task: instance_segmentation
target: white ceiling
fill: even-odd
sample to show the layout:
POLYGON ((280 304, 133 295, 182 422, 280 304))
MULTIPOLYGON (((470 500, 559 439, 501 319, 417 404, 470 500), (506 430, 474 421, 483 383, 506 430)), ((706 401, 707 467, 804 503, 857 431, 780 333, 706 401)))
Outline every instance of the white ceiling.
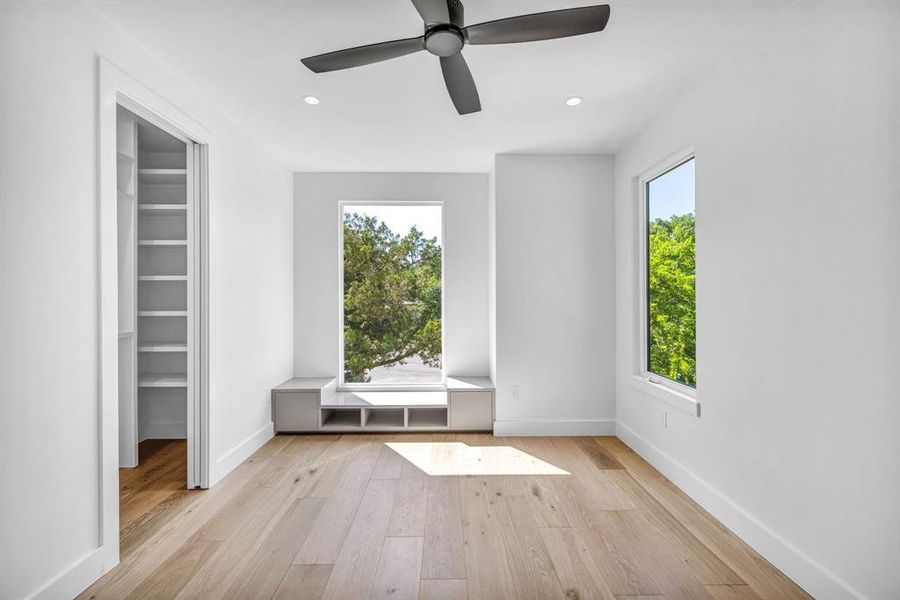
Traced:
MULTIPOLYGON (((145 2, 106 0, 92 4, 171 70, 214 98, 218 108, 252 137, 269 148, 295 170, 356 171, 487 171, 496 152, 612 152, 632 137, 665 105, 725 61, 741 42, 750 40, 759 3, 614 0, 609 24, 604 32, 559 40, 495 46, 469 46, 463 51, 480 92, 483 111, 459 117, 446 92, 437 58, 424 52, 369 66, 317 75, 304 68, 298 58, 338 49, 421 34, 423 23, 409 0, 253 1, 169 1, 145 2), (581 106, 570 108, 563 103, 571 94, 585 97, 581 106), (318 96, 322 103, 311 107, 301 100, 306 93, 318 96)), ((515 15, 599 3, 603 0, 465 0, 467 24, 515 15)))

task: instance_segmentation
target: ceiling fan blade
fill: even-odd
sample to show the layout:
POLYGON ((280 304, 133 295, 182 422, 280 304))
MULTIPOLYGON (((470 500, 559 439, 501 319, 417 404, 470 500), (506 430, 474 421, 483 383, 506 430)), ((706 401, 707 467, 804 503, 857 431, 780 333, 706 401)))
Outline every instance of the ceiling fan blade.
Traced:
POLYGON ((424 37, 416 37, 356 47, 327 53, 301 59, 304 65, 314 72, 319 73, 361 66, 391 59, 424 50, 424 37))
POLYGON ((600 31, 604 29, 609 19, 610 13, 610 5, 595 5, 512 17, 468 26, 464 30, 468 44, 499 44, 535 41, 567 37, 600 31))
POLYGON ((448 4, 448 0, 412 0, 413 4, 419 13, 426 25, 443 24, 450 23, 450 12, 448 4))
POLYGON ((445 83, 451 98, 459 114, 462 115, 480 111, 481 107, 477 89, 474 81, 466 62, 460 52, 451 56, 439 58, 445 83))

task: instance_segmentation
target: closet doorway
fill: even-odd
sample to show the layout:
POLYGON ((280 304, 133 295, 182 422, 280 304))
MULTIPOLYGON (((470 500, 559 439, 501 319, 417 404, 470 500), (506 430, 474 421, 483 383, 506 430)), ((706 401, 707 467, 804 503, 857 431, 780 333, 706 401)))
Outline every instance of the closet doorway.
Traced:
POLYGON ((204 367, 204 284, 205 199, 204 188, 205 153, 201 145, 132 106, 116 106, 116 142, 118 314, 118 433, 120 480, 120 527, 125 532, 133 521, 144 516, 142 511, 154 509, 147 500, 151 495, 163 502, 186 489, 208 486, 203 438, 205 429, 201 398, 204 367))

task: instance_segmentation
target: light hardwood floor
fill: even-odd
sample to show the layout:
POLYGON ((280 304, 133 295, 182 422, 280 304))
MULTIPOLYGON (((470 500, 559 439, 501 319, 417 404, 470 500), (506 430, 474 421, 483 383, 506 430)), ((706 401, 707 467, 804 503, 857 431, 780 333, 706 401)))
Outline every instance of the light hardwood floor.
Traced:
POLYGON ((177 511, 185 497, 198 492, 186 490, 187 448, 185 440, 147 440, 139 444, 139 467, 119 470, 120 506, 120 553, 125 558, 167 515, 167 511, 177 511))
POLYGON ((810 598, 804 592, 698 506, 616 438, 496 438, 487 434, 277 436, 211 490, 175 495, 129 532, 121 564, 84 592, 82 598, 283 599, 293 598, 496 599, 516 598, 586 600, 690 599, 729 600, 810 598))

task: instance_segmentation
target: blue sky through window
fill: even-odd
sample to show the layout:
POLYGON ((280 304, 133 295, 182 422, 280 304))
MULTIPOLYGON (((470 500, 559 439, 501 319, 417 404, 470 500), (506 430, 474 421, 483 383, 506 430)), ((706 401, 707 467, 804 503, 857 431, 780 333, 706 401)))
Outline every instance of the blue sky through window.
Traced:
POLYGON ((694 158, 649 182, 648 187, 649 207, 649 220, 667 219, 673 216, 694 213, 694 195, 695 191, 694 176, 694 158))

